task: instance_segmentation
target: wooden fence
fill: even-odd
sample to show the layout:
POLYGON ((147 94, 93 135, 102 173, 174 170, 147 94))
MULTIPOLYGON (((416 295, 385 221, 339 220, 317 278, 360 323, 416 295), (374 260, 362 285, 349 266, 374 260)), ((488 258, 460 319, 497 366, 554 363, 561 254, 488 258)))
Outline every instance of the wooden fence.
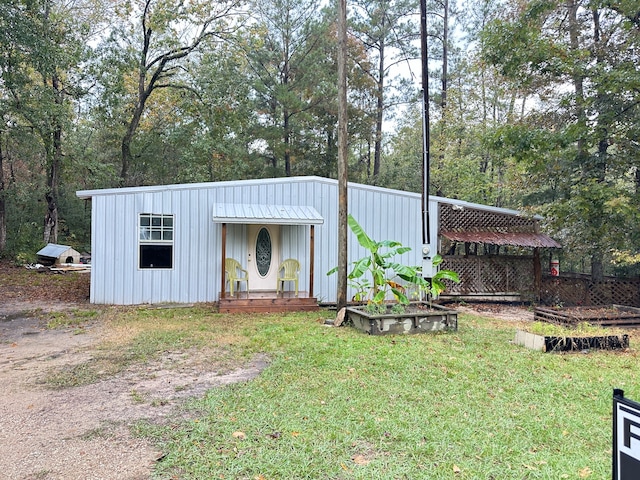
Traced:
POLYGON ((542 275, 539 291, 535 284, 534 258, 530 256, 501 256, 479 255, 477 256, 443 256, 442 268, 452 270, 458 273, 461 279, 459 284, 447 282, 447 289, 441 296, 445 299, 467 299, 480 298, 487 300, 533 301, 545 305, 582 306, 601 306, 613 304, 640 307, 640 278, 626 279, 607 277, 602 282, 592 282, 589 275, 571 274, 564 274, 558 277, 542 275))
POLYGON ((640 307, 640 278, 628 279, 607 277, 602 281, 594 283, 588 275, 566 274, 558 277, 543 276, 540 294, 540 302, 546 305, 581 306, 603 306, 615 304, 636 307, 640 307))
POLYGON ((503 256, 479 255, 477 256, 444 256, 441 268, 456 271, 462 281, 458 284, 447 282, 447 290, 443 296, 464 297, 482 296, 487 298, 494 297, 502 298, 518 296, 531 301, 535 295, 535 286, 533 262, 533 256, 503 256))

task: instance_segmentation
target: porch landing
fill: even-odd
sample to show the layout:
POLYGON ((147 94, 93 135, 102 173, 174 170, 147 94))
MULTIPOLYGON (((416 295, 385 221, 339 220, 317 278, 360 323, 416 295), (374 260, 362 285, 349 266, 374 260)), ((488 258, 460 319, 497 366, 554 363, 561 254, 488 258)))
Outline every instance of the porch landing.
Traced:
POLYGON ((276 294, 276 291, 260 291, 248 293, 244 292, 236 292, 232 298, 227 291, 225 297, 219 300, 219 313, 270 313, 296 311, 315 311, 320 309, 316 297, 309 297, 307 292, 299 291, 297 298, 294 292, 285 291, 287 292, 276 294))

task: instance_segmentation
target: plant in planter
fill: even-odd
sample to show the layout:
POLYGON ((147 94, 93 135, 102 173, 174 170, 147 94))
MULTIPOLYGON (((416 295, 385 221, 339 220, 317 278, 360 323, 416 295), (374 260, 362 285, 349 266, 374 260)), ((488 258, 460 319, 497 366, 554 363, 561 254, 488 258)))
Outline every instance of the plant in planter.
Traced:
MULTIPOLYGON (((421 266, 408 266, 394 261, 395 256, 411 251, 410 247, 403 246, 400 242, 388 240, 376 241, 370 238, 352 215, 348 215, 348 225, 356 237, 360 245, 368 251, 367 255, 353 263, 353 269, 348 274, 349 285, 356 290, 354 300, 360 302, 367 302, 367 310, 373 313, 385 313, 387 309, 387 299, 392 295, 396 302, 391 308, 394 313, 402 313, 404 307, 410 303, 407 294, 407 288, 417 290, 421 299, 424 293, 429 301, 439 295, 446 287, 444 280, 459 282, 458 274, 449 270, 439 270, 429 282, 422 275, 421 266), (395 280, 402 280, 403 284, 395 280)), ((443 261, 439 255, 434 258, 434 265, 438 265, 443 261)), ((327 276, 337 271, 337 267, 328 272, 327 276)))

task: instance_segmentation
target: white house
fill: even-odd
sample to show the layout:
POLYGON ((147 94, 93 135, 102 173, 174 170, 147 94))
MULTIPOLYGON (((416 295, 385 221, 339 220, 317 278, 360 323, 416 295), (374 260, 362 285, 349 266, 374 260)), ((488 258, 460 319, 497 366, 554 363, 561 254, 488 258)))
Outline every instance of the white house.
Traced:
MULTIPOLYGON (((121 304, 218 302, 225 294, 224 258, 233 257, 246 269, 251 292, 274 292, 276 288, 276 270, 282 259, 294 258, 300 261, 299 290, 322 303, 336 303, 337 276, 325 274, 337 265, 338 211, 338 181, 317 177, 289 177, 283 178, 77 191, 79 199, 91 200, 92 216, 91 246, 92 260, 90 302, 100 304, 121 304)), ((421 194, 357 184, 348 184, 348 209, 373 240, 397 240, 413 249, 398 260, 411 265, 423 265, 422 249, 421 194)), ((438 250, 438 209, 441 204, 455 205, 457 209, 474 208, 509 216, 519 216, 519 212, 435 197, 429 199, 432 253, 438 250)), ((348 254, 351 262, 365 253, 350 233, 348 254)), ((246 284, 240 284, 241 290, 246 290, 246 284)))

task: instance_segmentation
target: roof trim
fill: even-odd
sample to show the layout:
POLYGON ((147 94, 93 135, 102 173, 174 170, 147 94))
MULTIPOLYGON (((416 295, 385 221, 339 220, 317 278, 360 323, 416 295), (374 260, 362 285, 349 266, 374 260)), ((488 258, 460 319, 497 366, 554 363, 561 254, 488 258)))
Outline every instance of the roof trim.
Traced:
MULTIPOLYGON (((230 187, 273 184, 290 183, 305 183, 310 182, 337 186, 339 182, 335 179, 317 176, 295 176, 293 177, 284 177, 257 179, 249 179, 212 182, 128 187, 76 191, 76 196, 80 199, 88 200, 100 196, 168 192, 184 190, 191 190, 230 187)), ((470 208, 508 215, 527 216, 523 211, 491 206, 454 199, 429 195, 430 202, 445 203, 464 208, 470 208)), ((348 182, 348 187, 353 189, 374 191, 414 198, 420 198, 422 194, 418 193, 357 183, 348 182)), ((532 218, 538 220, 543 218, 538 215, 533 215, 532 218)))
POLYGON ((443 231, 439 233, 449 240, 461 242, 479 243, 483 243, 495 245, 505 245, 522 247, 545 248, 563 248, 560 244, 546 234, 534 233, 506 232, 506 233, 482 231, 466 231, 462 232, 454 231, 443 231))
POLYGON ((437 201, 437 202, 451 205, 456 209, 462 209, 467 208, 477 210, 481 210, 499 214, 529 218, 536 220, 541 220, 544 218, 537 214, 531 215, 519 210, 510 209, 502 207, 498 207, 474 203, 462 200, 455 199, 437 196, 429 196, 431 201, 437 201))
POLYGON ((220 203, 213 206, 213 222, 218 223, 251 224, 305 225, 318 225, 324 223, 324 219, 315 208, 308 206, 276 205, 248 204, 228 204, 220 203))
POLYGON ((311 181, 327 183, 337 183, 337 180, 314 176, 298 176, 296 177, 290 177, 234 180, 214 182, 191 183, 158 185, 127 187, 123 187, 89 190, 82 190, 76 191, 76 196, 81 199, 90 199, 96 196, 121 195, 128 194, 168 192, 186 190, 193 190, 228 187, 236 187, 242 185, 259 185, 285 183, 302 183, 311 181))

